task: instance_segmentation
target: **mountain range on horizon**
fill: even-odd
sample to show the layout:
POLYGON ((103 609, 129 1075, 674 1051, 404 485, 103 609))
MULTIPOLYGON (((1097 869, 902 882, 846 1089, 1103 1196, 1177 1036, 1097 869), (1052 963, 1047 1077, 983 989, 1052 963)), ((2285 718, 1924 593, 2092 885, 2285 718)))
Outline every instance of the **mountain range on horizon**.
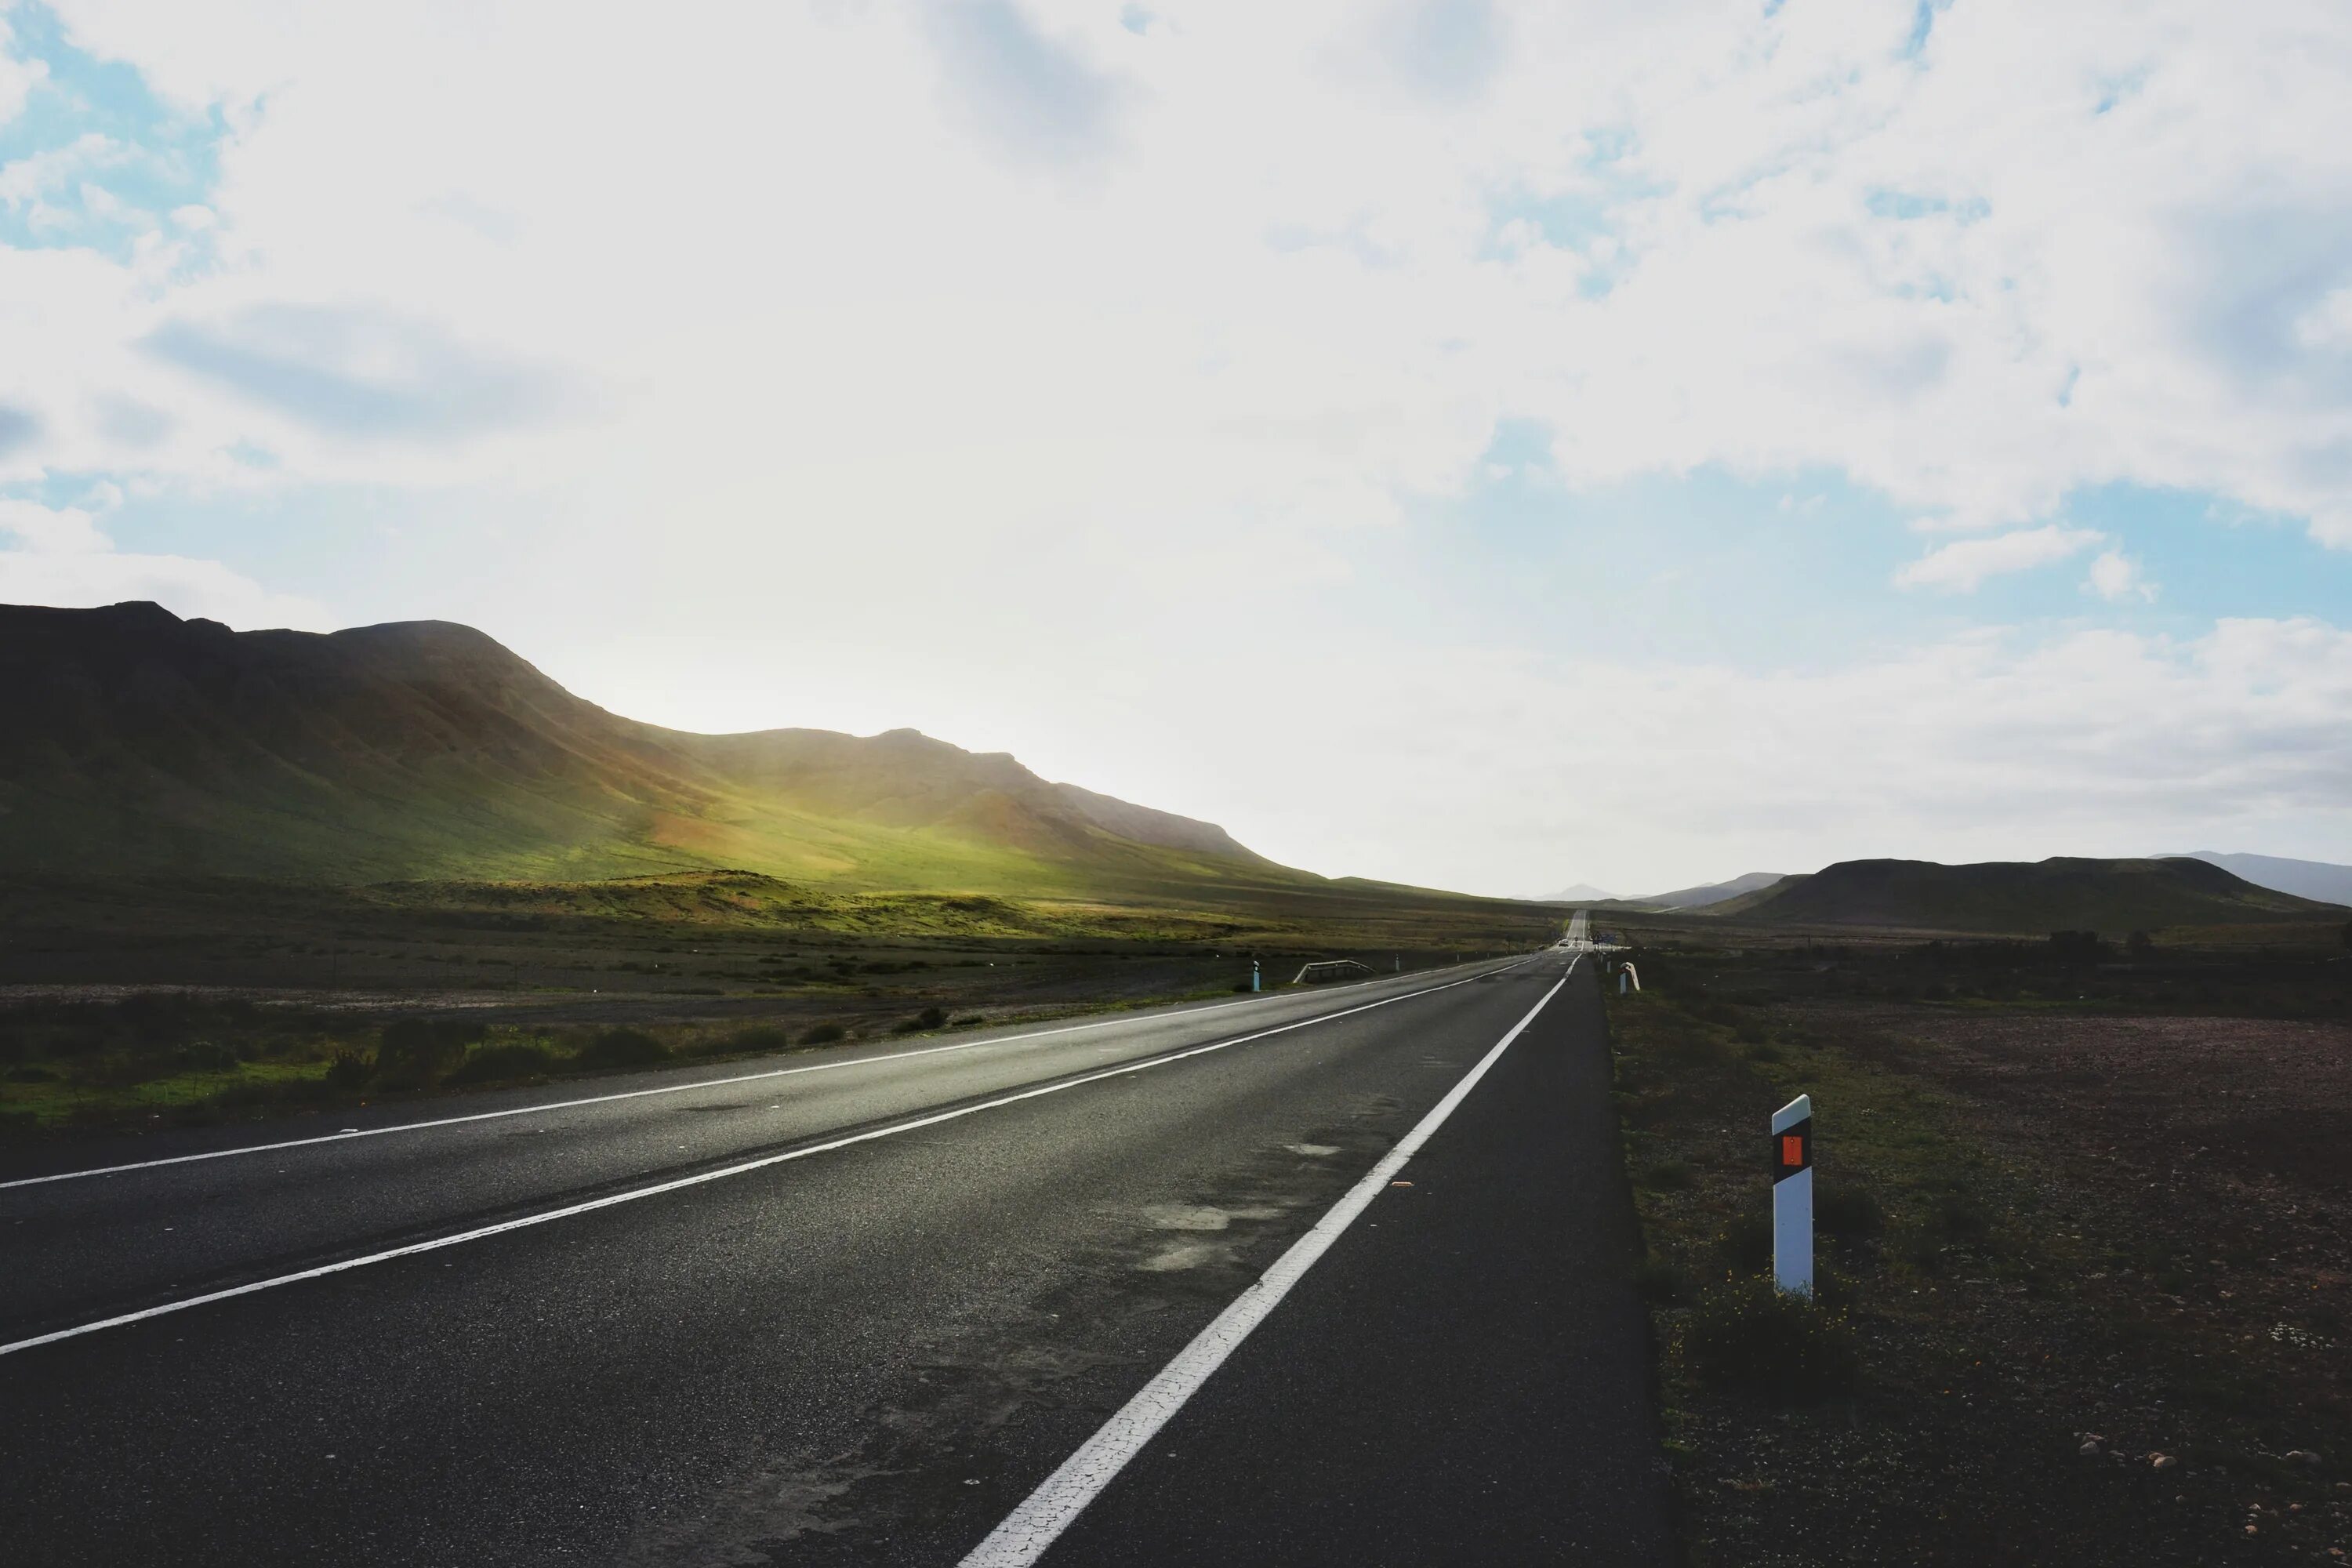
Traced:
MULTIPOLYGON (((230 875, 295 881, 579 880, 725 868, 855 890, 964 891, 1138 902, 1232 903, 1308 892, 1452 897, 1349 878, 1333 881, 1265 859, 1217 826, 1040 777, 1006 752, 974 752, 907 729, 865 737, 801 728, 708 736, 629 721, 572 694, 483 632, 446 622, 403 622, 331 633, 245 632, 139 602, 96 609, 0 606, 0 872, 230 875)), ((1803 877, 1757 873, 1633 900, 1581 885, 1548 900, 1777 923, 1872 924, 1951 931, 2116 930, 2312 918, 2352 900, 2352 868, 2207 851, 2189 858, 1946 866, 1919 861, 1848 861, 1803 877)))
POLYGON ((1332 885, 1256 855, 1217 826, 1041 778, 1007 753, 973 752, 907 729, 864 738, 803 728, 706 736, 629 721, 572 694, 486 634, 447 622, 396 623, 328 633, 246 631, 134 602, 99 609, 0 607, 0 869, 58 872, 217 874, 332 881, 457 879, 584 879, 719 867, 841 886, 1085 895, 1332 885))
MULTIPOLYGON (((2220 867, 2252 887, 2326 905, 2352 906, 2352 867, 2322 862, 2242 853, 2208 851, 2147 857, 2146 860, 2191 859, 2220 867)), ((1656 895, 1618 898, 1584 884, 1542 901, 1584 901, 1616 910, 1679 910, 1737 916, 1761 906, 1761 898, 1747 898, 1781 882, 1801 883, 1808 874, 1748 873, 1738 878, 1656 895)), ((1887 862, 1927 867, 1939 862, 1887 862)), ((2127 866, 2131 861, 2100 861, 2101 865, 2127 866)), ((1980 868, 2019 863, 1977 863, 1980 868)), ((1874 863, 1848 861, 1841 867, 1874 863)), ((1953 870, 1971 869, 1968 867, 1946 867, 1953 870)))
POLYGON ((2231 853, 2200 850, 2159 858, 2191 858, 2216 865, 2257 886, 2328 903, 2352 906, 2352 866, 2248 853, 2231 853))
POLYGON ((1620 896, 1581 882, 1563 890, 1531 901, 1559 903, 1587 903, 1622 908, 1689 910, 1720 902, 1782 879, 1784 873, 1749 873, 1721 882, 1699 885, 1654 895, 1620 896))
POLYGON ((2352 909, 2257 886, 2221 866, 2192 857, 2111 859, 2058 857, 2037 862, 1986 862, 1958 865, 1886 858, 1839 862, 1810 875, 1789 877, 1705 909, 1706 916, 1759 924, 1855 926, 1920 931, 2033 935, 2059 930, 2088 930, 2113 936, 2167 928, 2341 919, 2352 909))

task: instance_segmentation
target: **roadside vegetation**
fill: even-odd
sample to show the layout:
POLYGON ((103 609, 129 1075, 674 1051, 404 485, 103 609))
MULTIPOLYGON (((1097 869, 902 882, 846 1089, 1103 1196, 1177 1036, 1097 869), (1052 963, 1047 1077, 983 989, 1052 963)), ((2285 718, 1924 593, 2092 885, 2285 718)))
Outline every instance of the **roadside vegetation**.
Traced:
POLYGON ((1417 969, 1542 941, 1549 917, 1532 907, 1344 900, 1345 919, 1308 907, 1212 918, 1163 910, 1039 904, 976 894, 840 894, 745 873, 718 872, 588 883, 407 883, 345 889, 215 881, 29 879, 1 889, 0 1139, 141 1130, 331 1110, 410 1097, 1038 1020, 1246 991, 1253 960, 1271 990, 1311 960, 1352 956, 1378 970, 1417 969))
POLYGON ((461 1089, 539 1083, 568 1077, 771 1055, 868 1038, 893 1038, 1195 999, 1201 994, 1115 999, 1093 1005, 956 1014, 934 1004, 898 1018, 825 1019, 802 1026, 702 1020, 642 1027, 514 1025, 473 1018, 397 1016, 378 1024, 365 1016, 186 993, 152 992, 113 1002, 21 1004, 0 1013, 0 1135, 136 1131, 316 1111, 461 1089))
POLYGON ((1733 950, 1698 931, 1652 931, 1637 960, 1646 991, 1609 1000, 1620 1121, 1648 1250, 1639 1274, 1659 1345, 1661 1391, 1689 1560, 1698 1568, 1769 1564, 2336 1563, 2352 1540, 2352 1025, 2337 1003, 2349 966, 2319 941, 2216 950, 2180 941, 1829 944, 1809 937, 1733 950), (1800 1091, 1815 1100, 1818 1302, 1790 1301, 1771 1289, 1767 1119, 1800 1091))

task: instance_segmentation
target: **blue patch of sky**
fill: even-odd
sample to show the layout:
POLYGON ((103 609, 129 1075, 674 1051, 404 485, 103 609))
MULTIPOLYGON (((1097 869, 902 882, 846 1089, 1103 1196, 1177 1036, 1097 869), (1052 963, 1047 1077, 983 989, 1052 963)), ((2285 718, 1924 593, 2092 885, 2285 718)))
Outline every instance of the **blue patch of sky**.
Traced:
POLYGON ((982 125, 1010 154, 1053 163, 1082 158, 1099 151, 1110 136, 1123 97, 1119 85, 1037 28, 1011 0, 954 0, 922 12, 935 44, 950 67, 951 79, 982 125))
POLYGON ((133 68, 99 58, 74 46, 53 11, 40 4, 24 3, 7 11, 13 56, 41 62, 47 68, 16 117, 0 125, 0 167, 46 154, 57 163, 57 174, 34 196, 0 204, 0 243, 22 248, 88 247, 121 258, 131 255, 139 237, 167 223, 174 208, 208 204, 219 176, 219 151, 230 132, 218 109, 194 116, 160 100, 133 68), (93 200, 86 187, 103 193, 93 200))
POLYGON ((2352 551, 2327 548, 2313 540, 2303 519, 2256 510, 2208 493, 2118 483, 2083 489, 2067 498, 2063 515, 2073 525, 2096 529, 2114 536, 2116 547, 2143 563, 2161 592, 2147 615, 2186 633, 2224 617, 2310 617, 2339 626, 2352 626, 2352 551))
POLYGON ((2094 115, 2105 115, 2126 100, 2137 94, 2145 85, 2147 72, 2141 68, 2110 79, 2102 85, 2101 93, 2094 107, 2094 115))
POLYGON ((1980 221, 1990 214, 1990 205, 1981 198, 1970 198, 1956 204, 1943 197, 1878 187, 1865 194, 1864 205, 1874 216, 1903 222, 1946 215, 1964 225, 1980 221))
MULTIPOLYGON (((132 491, 96 520, 119 552, 215 560, 275 592, 304 596, 327 606, 341 625, 423 616, 492 624, 503 614, 498 598, 514 591, 514 574, 485 563, 522 562, 559 546, 559 526, 539 507, 513 497, 452 488, 298 483, 235 489, 132 491)), ((51 476, 41 499, 54 505, 75 504, 108 476, 85 472, 51 476)))
POLYGON ((1147 35, 1157 16, 1140 5, 1129 4, 1122 8, 1119 18, 1120 25, 1127 30, 1139 36, 1147 35))
POLYGON ((1949 5, 1952 0, 1916 0, 1911 27, 1903 50, 1906 58, 1916 58, 1924 50, 1931 36, 1937 15, 1949 5))
POLYGON ((1414 504, 1414 526, 1369 542, 1358 581, 1398 623, 1439 641, 1487 644, 1507 626, 1511 643, 1533 643, 1566 669, 1592 658, 1804 670, 1835 668, 1981 627, 2014 627, 2032 637, 2097 626, 2193 639, 2221 618, 2308 616, 2338 626, 2352 624, 2352 553, 2315 544, 2299 520, 2271 518, 2234 527, 2215 518, 2230 510, 2207 495, 2112 484, 2070 494, 2048 521, 2108 536, 2056 564, 1989 578, 1972 594, 1895 585, 1904 565, 1968 534, 1915 532, 1912 513, 1828 470, 1746 478, 1713 467, 1573 491, 1552 472, 1548 431, 1538 423, 1506 420, 1497 429, 1468 493, 1414 504), (2132 558, 2159 593, 2109 602, 2084 589, 2093 560, 2111 547, 2132 558))
POLYGON ((1633 127, 1621 125, 1591 128, 1583 134, 1589 152, 1587 165, 1592 167, 1623 162, 1637 151, 1639 143, 1638 134, 1633 127))
POLYGON ((1496 231, 1523 223, 1549 246, 1580 250, 1612 232, 1612 199, 1603 192, 1578 192, 1546 197, 1517 194, 1488 203, 1488 220, 1496 231))
POLYGON ((1588 152, 1581 171, 1586 183, 1575 189, 1540 195, 1518 185, 1491 193, 1486 202, 1487 237, 1480 253, 1483 259, 1508 258, 1530 241, 1574 253, 1589 262, 1579 289, 1587 299, 1606 295, 1630 271, 1635 258, 1627 249, 1601 243, 1621 237, 1624 206, 1664 195, 1670 188, 1636 172, 1628 162, 1638 146, 1630 130, 1606 128, 1587 133, 1588 152))

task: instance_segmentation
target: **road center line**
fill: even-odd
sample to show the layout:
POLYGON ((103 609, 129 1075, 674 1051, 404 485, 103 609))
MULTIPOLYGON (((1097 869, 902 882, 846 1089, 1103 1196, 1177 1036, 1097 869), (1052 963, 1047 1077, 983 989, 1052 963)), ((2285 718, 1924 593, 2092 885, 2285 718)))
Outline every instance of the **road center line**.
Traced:
POLYGON ((1500 1057, 1574 974, 1575 959, 1566 973, 1413 1129, 1312 1227, 1047 1479, 961 1563, 961 1568, 1029 1568, 1239 1346, 1444 1121, 1500 1057))
MULTIPOLYGON (((1133 1062, 806 1146, 551 1210, 199 1295, 0 1345, 2 1356, 201 1306, 474 1241, 743 1174, 856 1144, 944 1123, 986 1110, 1202 1055, 1474 983, 1479 976, 1474 975, 1243 1036, 1133 1062)), ((1484 1068, 1484 1063, 1456 1091, 1454 1099, 1484 1068)))
MULTIPOLYGON (((534 1115, 580 1107, 897 1061, 1007 1044, 1139 1021, 1129 1016, 914 1049, 541 1103, 529 1106, 287 1140, 0 1181, 0 1190, 121 1173, 179 1164, 420 1131, 523 1115, 534 1115)), ((1179 1020, 1273 998, 1270 994, 1237 1002, 1220 1003, 1140 1021, 1179 1020)))

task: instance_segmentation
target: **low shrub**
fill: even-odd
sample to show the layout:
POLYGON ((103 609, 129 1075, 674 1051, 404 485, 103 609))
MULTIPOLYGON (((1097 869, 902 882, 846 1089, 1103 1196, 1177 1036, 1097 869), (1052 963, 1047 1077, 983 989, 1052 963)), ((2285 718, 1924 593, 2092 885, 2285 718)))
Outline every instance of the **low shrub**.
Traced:
POLYGON ((427 1088, 462 1062, 467 1047, 486 1036, 486 1026, 478 1021, 436 1020, 409 1017, 393 1020, 382 1028, 374 1061, 376 1078, 387 1088, 427 1088))
POLYGON ((1706 1289, 1675 1330, 1673 1351, 1684 1366, 1698 1380, 1718 1387, 1738 1387, 1781 1400, 1821 1398, 1853 1389, 1860 1369, 1855 1336, 1844 1313, 1777 1289, 1768 1278, 1736 1278, 1706 1289))
POLYGON ((828 1022, 814 1026, 801 1037, 801 1045, 810 1047, 823 1045, 840 1041, 845 1037, 845 1031, 842 1025, 828 1022))
POLYGON ((330 1062, 323 1076, 323 1081, 328 1087, 340 1090, 351 1090, 360 1089, 374 1076, 374 1063, 368 1058, 348 1049, 339 1049, 330 1062))
POLYGON ((953 1018, 949 1021, 949 1026, 956 1028, 976 1027, 984 1025, 986 1021, 982 1015, 969 1015, 953 1018))
POLYGON ((930 1005, 913 1017, 902 1021, 893 1026, 893 1034, 906 1035, 939 1029, 945 1025, 946 1016, 940 1008, 930 1005))
POLYGON ((491 1082, 542 1076, 559 1070, 562 1062, 550 1048, 533 1040, 508 1040, 477 1046, 444 1081, 453 1084, 491 1082))
POLYGON ((635 1029, 614 1028, 598 1033, 580 1047, 573 1058, 575 1066, 584 1068, 619 1068, 651 1065, 669 1058, 669 1048, 651 1035, 635 1029))

